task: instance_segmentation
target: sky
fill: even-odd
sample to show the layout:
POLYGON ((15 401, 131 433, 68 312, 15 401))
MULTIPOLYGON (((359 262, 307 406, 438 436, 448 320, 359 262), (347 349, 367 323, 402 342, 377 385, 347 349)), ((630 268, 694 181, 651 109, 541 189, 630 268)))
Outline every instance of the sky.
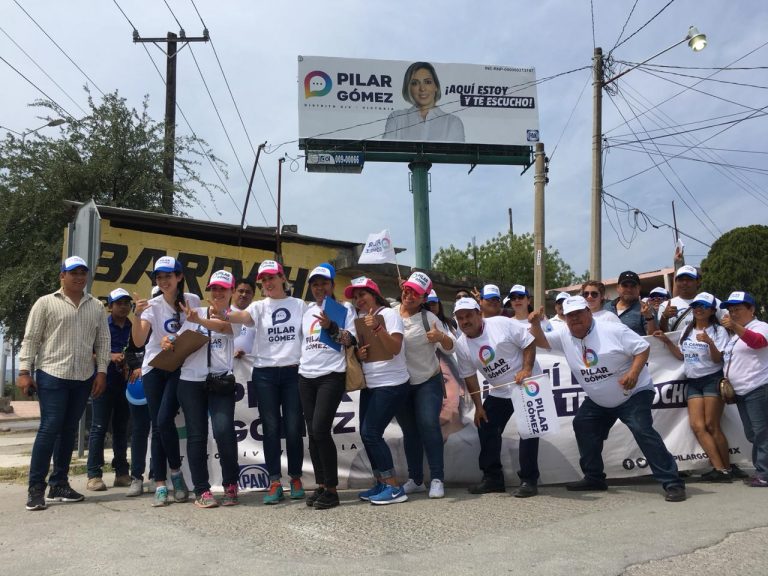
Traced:
MULTIPOLYGON (((630 62, 640 62, 683 39, 692 24, 708 36, 708 48, 695 54, 684 43, 616 81, 617 94, 603 97, 603 131, 609 145, 604 158, 604 190, 608 195, 603 214, 603 278, 610 278, 629 268, 641 273, 671 266, 674 243, 672 202, 686 249, 687 262, 698 266, 716 237, 736 227, 767 223, 765 119, 760 111, 768 98, 768 49, 763 24, 768 21, 768 4, 762 0, 674 0, 625 0, 461 1, 425 2, 309 1, 194 0, 214 43, 188 45, 178 57, 177 100, 193 128, 228 165, 227 194, 216 195, 214 205, 201 193, 202 205, 187 211, 192 218, 239 223, 254 155, 213 53, 215 48, 253 146, 269 142, 253 190, 265 218, 252 202, 245 221, 254 226, 275 225, 278 159, 287 153, 282 182, 283 223, 296 224, 300 233, 362 243, 369 233, 388 228, 396 246, 405 248, 399 263, 414 264, 414 231, 407 165, 368 162, 360 175, 306 173, 298 145, 297 56, 304 55, 534 67, 539 79, 591 65, 595 45, 608 52, 623 38, 613 54, 617 74, 630 62), (194 53, 233 146, 229 143, 190 52, 194 53)), ((0 56, 76 117, 86 107, 85 83, 95 95, 116 90, 138 109, 144 95, 149 95, 151 117, 162 120, 166 90, 143 46, 132 43, 132 29, 118 5, 144 38, 179 31, 170 7, 188 36, 201 36, 203 26, 190 0, 95 0, 0 0, 0 56), (82 71, 78 69, 21 9, 21 5, 82 71)), ((538 85, 540 136, 550 159, 546 200, 545 239, 578 274, 589 268, 592 105, 591 70, 583 69, 538 85)), ((430 204, 432 250, 483 242, 509 229, 508 209, 512 208, 514 233, 533 232, 533 168, 521 176, 521 167, 482 166, 432 165, 430 204)), ((0 60, 0 125, 20 133, 41 126, 40 111, 28 105, 42 94, 0 60)), ((163 71, 162 51, 150 44, 145 46, 163 71)), ((177 134, 190 134, 190 129, 177 113, 177 134)), ((218 176, 203 166, 203 178, 218 183, 218 176)), ((48 127, 39 132, 55 137, 58 128, 48 127)))

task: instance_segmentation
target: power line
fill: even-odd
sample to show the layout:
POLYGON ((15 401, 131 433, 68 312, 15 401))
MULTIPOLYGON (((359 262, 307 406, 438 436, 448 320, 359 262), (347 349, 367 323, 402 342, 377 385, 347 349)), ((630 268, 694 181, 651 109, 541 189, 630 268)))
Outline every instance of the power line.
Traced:
MULTIPOLYGON (((256 155, 256 151, 231 88, 230 84, 224 70, 213 40, 211 37, 210 42, 214 55, 228 91, 246 137, 253 153, 256 155)), ((276 209, 277 205, 273 193, 264 173, 261 164, 258 167, 273 203, 276 209)), ((207 30, 207 26, 202 17, 194 1, 190 0, 194 9, 198 16, 203 27, 207 30)), ((253 195, 255 202, 256 200, 255 195, 253 195)))
POLYGON ((573 107, 569 116, 557 141, 550 155, 549 154, 550 162, 554 157, 555 153, 569 125, 580 102, 584 92, 586 88, 589 84, 591 78, 591 74, 588 74, 584 85, 573 107))
POLYGON ((17 0, 13 0, 15 4, 19 7, 40 30, 62 53, 83 75, 104 97, 105 94, 99 87, 84 71, 67 53, 47 32, 24 8, 17 0))
POLYGON ((631 18, 638 3, 638 0, 635 1, 623 25, 619 35, 614 44, 614 47, 609 51, 609 55, 614 51, 620 41, 631 18))
MULTIPOLYGON (((724 152, 729 152, 751 154, 768 155, 768 151, 762 151, 728 148, 706 147, 696 147, 699 149, 707 151, 724 152)), ((659 146, 666 147, 681 147, 690 148, 689 144, 658 143, 659 146)), ((614 144, 612 144, 608 147, 616 147, 625 148, 623 147, 634 143, 630 141, 624 142, 618 141, 614 144)))
MULTIPOLYGON (((655 69, 656 73, 700 80, 723 84, 759 89, 768 90, 768 86, 745 83, 740 82, 716 79, 711 77, 705 77, 660 69, 655 69)), ((623 64, 628 64, 627 62, 616 61, 623 64)))
POLYGON ((49 100, 54 103, 59 110, 65 113, 66 117, 73 118, 75 117, 71 114, 61 105, 21 72, 11 64, 2 56, 0 56, 0 60, 1 60, 20 76, 49 100))
MULTIPOLYGON (((676 159, 692 161, 708 164, 714 166, 723 166, 755 173, 763 175, 768 175, 768 168, 760 168, 741 165, 737 165, 727 162, 720 162, 687 156, 682 156, 678 155, 673 157, 676 159)), ((629 145, 624 146, 619 146, 613 147, 618 149, 635 152, 642 152, 647 154, 651 154, 671 159, 673 156, 667 153, 660 151, 650 151, 641 146, 629 145)))
MULTIPOLYGON (((669 178, 655 161, 652 157, 649 157, 654 166, 652 167, 657 169, 684 204, 694 216, 711 235, 716 238, 718 234, 715 234, 710 230, 708 226, 691 207, 669 178)), ((630 123, 628 122, 611 95, 609 93, 609 97, 612 103, 630 130, 632 130, 630 123)), ((687 188, 683 182, 683 185, 699 207, 704 214, 707 212, 701 207, 687 188)), ((676 173, 672 169, 667 158, 665 162, 669 168, 675 175, 682 184, 682 181, 676 173)), ((636 114, 635 113, 635 120, 639 122, 636 114)), ((716 229, 718 227, 712 222, 716 229)), ((634 113, 630 105, 630 110, 634 113)))
MULTIPOLYGON (((649 133, 658 132, 663 132, 668 133, 667 130, 700 124, 706 122, 739 116, 746 114, 746 112, 736 112, 734 113, 726 114, 688 122, 672 124, 673 123, 668 123, 665 128, 652 129, 648 131, 649 133)), ((611 142, 625 143, 621 138, 627 138, 634 135, 631 133, 623 133, 618 135, 605 138, 611 142)), ((646 110, 646 114, 655 114, 659 107, 651 105, 651 107, 646 110)), ((622 127, 624 124, 619 124, 616 128, 622 127)), ((625 84, 624 88, 626 89, 629 85, 625 84)), ((635 142, 633 140, 626 142, 635 142)), ((762 116, 761 114, 756 117, 762 116)))
POLYGON ((49 75, 45 69, 29 54, 10 36, 6 30, 0 27, 0 31, 26 56, 66 97, 81 110, 84 115, 88 113, 80 106, 78 102, 74 100, 70 94, 49 75))
POLYGON ((595 22, 595 18, 593 0, 590 0, 591 25, 593 45, 593 50, 596 46, 595 22))
POLYGON ((670 6, 675 0, 669 0, 665 5, 646 22, 641 26, 637 30, 631 34, 625 39, 616 45, 611 51, 611 53, 616 49, 623 45, 641 31, 670 6))

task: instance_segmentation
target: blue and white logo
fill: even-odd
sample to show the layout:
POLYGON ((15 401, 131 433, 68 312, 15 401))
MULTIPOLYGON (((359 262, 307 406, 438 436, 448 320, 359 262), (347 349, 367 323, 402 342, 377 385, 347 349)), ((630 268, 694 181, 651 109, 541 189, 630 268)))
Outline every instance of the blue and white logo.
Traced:
POLYGON ((275 326, 279 324, 285 323, 289 321, 291 317, 289 310, 285 308, 279 308, 272 313, 272 325, 275 326))
POLYGON ((526 130, 527 134, 526 134, 528 143, 529 142, 538 142, 539 140, 539 130, 526 130))
POLYGON ((178 332, 180 328, 180 323, 179 319, 174 317, 169 319, 165 321, 164 326, 165 331, 171 334, 174 334, 178 332))
POLYGON ((265 490, 269 488, 270 484, 269 475, 265 465, 257 464, 241 465, 239 474, 238 483, 240 490, 265 490))

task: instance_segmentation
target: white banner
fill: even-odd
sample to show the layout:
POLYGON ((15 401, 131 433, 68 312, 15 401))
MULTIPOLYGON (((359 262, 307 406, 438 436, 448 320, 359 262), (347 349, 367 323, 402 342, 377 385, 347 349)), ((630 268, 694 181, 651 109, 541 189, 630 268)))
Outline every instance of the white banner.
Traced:
MULTIPOLYGON (((695 470, 702 472, 712 467, 690 429, 685 402, 685 389, 682 365, 654 338, 648 337, 652 347, 649 364, 656 391, 653 407, 654 424, 682 470, 695 470)), ((570 421, 586 395, 572 378, 564 357, 538 349, 536 358, 550 381, 560 431, 541 437, 539 463, 542 484, 561 483, 581 478, 578 450, 570 421)), ((443 362, 446 390, 441 422, 445 444, 445 479, 448 484, 465 484, 478 481, 482 475, 477 464, 479 441, 473 419, 474 406, 465 394, 454 370, 443 362)), ((248 397, 246 383, 251 377, 251 369, 241 360, 235 360, 238 384, 235 423, 239 447, 240 487, 244 490, 265 490, 269 485, 261 443, 261 427, 255 400, 248 397)), ((358 414, 359 392, 344 395, 337 412, 333 429, 338 455, 340 488, 370 486, 371 469, 360 439, 358 414)), ((604 445, 603 456, 606 474, 611 478, 651 474, 647 463, 626 426, 617 421, 604 445)), ((728 440, 733 464, 751 466, 751 446, 744 436, 736 406, 726 406, 722 420, 722 428, 728 440)), ((519 482, 514 472, 518 469, 518 429, 513 417, 506 428, 503 436, 502 461, 508 485, 519 482)), ((387 429, 385 435, 393 453, 398 478, 406 480, 407 471, 399 426, 394 421, 387 429)), ((211 485, 220 486, 221 474, 215 442, 209 437, 211 485)), ((305 438, 304 477, 309 486, 314 481, 307 443, 305 438)), ((283 454, 283 473, 287 471, 287 459, 283 454)), ((485 396, 488 390, 487 383, 483 383, 485 396)))
POLYGON ((523 438, 541 437, 550 434, 557 434, 560 430, 559 421, 554 402, 549 375, 544 373, 524 380, 520 386, 512 386, 512 398, 515 420, 519 434, 523 438))
POLYGON ((298 104, 299 108, 299 139, 352 141, 371 140, 484 144, 530 146, 539 140, 538 104, 535 71, 532 67, 354 59, 307 56, 299 56, 298 104))
POLYGON ((396 263, 396 254, 388 230, 386 229, 378 233, 369 234, 365 245, 358 261, 359 264, 369 264, 396 263))

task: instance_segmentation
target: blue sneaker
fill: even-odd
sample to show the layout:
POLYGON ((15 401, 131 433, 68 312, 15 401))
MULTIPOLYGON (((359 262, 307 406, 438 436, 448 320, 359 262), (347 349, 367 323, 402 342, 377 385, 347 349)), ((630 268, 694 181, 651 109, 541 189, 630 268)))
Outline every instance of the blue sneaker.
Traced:
POLYGON ((358 499, 365 501, 370 501, 372 497, 377 495, 383 491, 386 486, 386 484, 377 481, 375 485, 371 488, 358 494, 358 499))
POLYGON ((385 484, 383 489, 379 494, 370 497, 371 504, 378 505, 385 505, 407 501, 408 497, 405 492, 404 488, 400 486, 395 487, 385 484))

